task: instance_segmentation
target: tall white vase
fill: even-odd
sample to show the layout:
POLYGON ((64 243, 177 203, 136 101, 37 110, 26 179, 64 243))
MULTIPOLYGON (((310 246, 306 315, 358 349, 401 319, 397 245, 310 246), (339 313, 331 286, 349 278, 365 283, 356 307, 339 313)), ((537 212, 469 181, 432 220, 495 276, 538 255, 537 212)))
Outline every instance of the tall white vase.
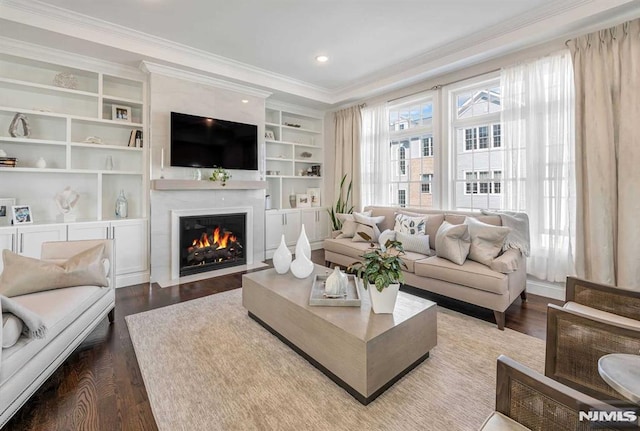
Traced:
POLYGON ((301 230, 296 246, 295 251, 296 259, 300 254, 304 254, 310 261, 311 257, 311 249, 309 241, 307 237, 304 224, 303 223, 301 230))
POLYGON ((309 277, 313 273, 315 266, 313 262, 303 253, 296 253, 296 259, 292 262, 290 267, 291 271, 295 277, 302 279, 309 277))
POLYGON ((292 262, 292 255, 285 243, 285 235, 283 234, 281 238, 281 242, 279 246, 273 256, 273 264, 275 269, 278 274, 284 274, 288 272, 292 262))

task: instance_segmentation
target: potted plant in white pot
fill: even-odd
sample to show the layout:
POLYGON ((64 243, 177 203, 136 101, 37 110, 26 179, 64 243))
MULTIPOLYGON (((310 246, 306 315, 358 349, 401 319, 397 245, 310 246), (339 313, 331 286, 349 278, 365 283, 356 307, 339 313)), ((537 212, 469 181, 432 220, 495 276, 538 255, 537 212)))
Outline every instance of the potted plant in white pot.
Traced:
MULTIPOLYGON (((373 312, 377 314, 388 314, 393 312, 400 285, 404 280, 402 269, 407 267, 400 257, 405 253, 401 242, 393 240, 388 240, 383 247, 377 247, 372 243, 372 249, 363 255, 363 262, 357 262, 349 266, 348 270, 362 279, 364 288, 369 291, 373 312)), ((372 240, 367 234, 359 233, 367 242, 372 240)))

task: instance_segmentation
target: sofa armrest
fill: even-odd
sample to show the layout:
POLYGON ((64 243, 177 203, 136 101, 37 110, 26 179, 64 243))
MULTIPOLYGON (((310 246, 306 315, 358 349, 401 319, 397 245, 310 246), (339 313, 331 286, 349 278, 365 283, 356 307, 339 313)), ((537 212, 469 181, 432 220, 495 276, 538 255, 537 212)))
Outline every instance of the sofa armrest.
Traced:
POLYGON ((51 242, 46 242, 42 244, 41 255, 41 260, 52 260, 57 261, 62 260, 66 260, 81 252, 101 244, 105 244, 105 249, 102 257, 109 260, 109 270, 108 277, 111 288, 115 287, 115 252, 114 241, 110 239, 102 239, 100 240, 57 241, 51 242))
POLYGON ((510 248, 501 255, 494 259, 490 265, 490 268, 494 271, 506 274, 512 273, 518 270, 523 259, 521 252, 519 250, 510 248))
POLYGON ((566 302, 575 302, 590 307, 636 320, 640 320, 640 292, 594 282, 584 280, 573 277, 567 277, 566 292, 566 302))

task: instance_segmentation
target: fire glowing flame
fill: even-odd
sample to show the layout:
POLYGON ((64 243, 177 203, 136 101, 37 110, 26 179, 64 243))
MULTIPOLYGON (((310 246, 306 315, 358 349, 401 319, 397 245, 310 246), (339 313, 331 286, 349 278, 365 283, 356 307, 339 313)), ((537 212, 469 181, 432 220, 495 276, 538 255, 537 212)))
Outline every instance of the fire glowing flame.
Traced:
POLYGON ((204 232, 199 239, 194 239, 192 243, 192 249, 210 247, 216 250, 223 249, 228 247, 230 243, 237 242, 237 237, 229 232, 223 231, 217 226, 213 233, 212 238, 210 243, 209 236, 204 232))

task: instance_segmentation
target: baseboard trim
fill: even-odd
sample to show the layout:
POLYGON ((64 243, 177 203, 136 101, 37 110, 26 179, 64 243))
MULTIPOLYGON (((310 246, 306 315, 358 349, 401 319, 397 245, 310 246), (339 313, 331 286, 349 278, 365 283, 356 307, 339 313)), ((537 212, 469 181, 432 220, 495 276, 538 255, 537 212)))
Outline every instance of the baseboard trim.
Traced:
POLYGON ((120 288, 137 284, 148 283, 150 280, 150 271, 145 271, 143 272, 127 274, 124 274, 116 276, 116 288, 120 288))
POLYGON ((528 278, 526 283, 527 285, 527 292, 536 295, 558 300, 565 301, 565 288, 564 284, 554 283, 528 278))

